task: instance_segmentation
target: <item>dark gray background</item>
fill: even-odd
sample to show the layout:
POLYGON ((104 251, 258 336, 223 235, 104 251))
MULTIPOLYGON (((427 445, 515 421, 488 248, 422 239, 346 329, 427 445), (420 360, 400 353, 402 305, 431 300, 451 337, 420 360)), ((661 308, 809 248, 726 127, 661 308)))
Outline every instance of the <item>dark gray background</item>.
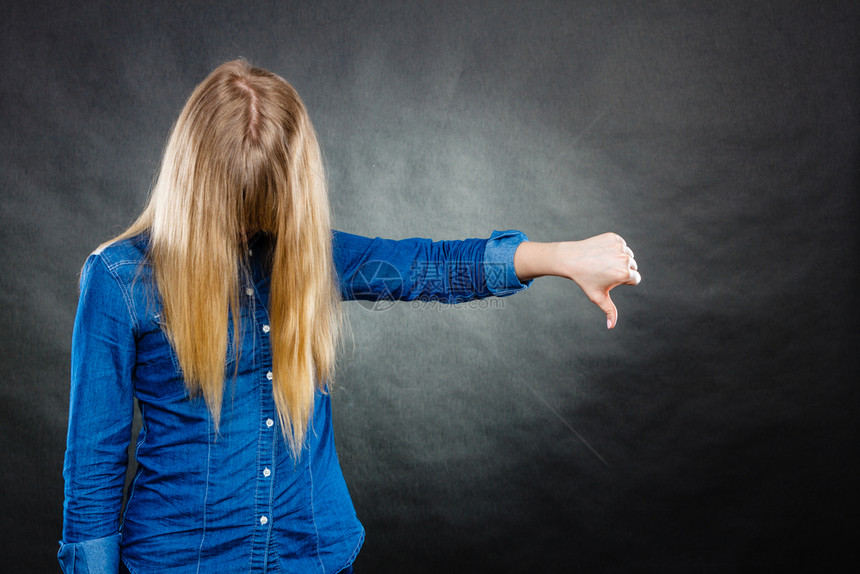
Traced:
POLYGON ((494 229, 519 228, 536 240, 578 239, 609 230, 622 234, 635 251, 644 277, 642 286, 613 291, 621 312, 618 329, 607 333, 601 313, 568 281, 547 278, 494 309, 415 309, 405 303, 383 312, 348 304, 350 329, 334 396, 336 430, 343 469, 369 537, 357 564, 361 572, 556 572, 583 571, 726 572, 806 565, 822 570, 857 562, 857 519, 857 233, 860 174, 860 4, 853 2, 181 2, 13 2, 0 12, 2 59, 0 350, 0 571, 53 572, 62 511, 62 460, 67 420, 69 352, 79 269, 91 249, 129 224, 144 203, 169 128, 193 87, 221 62, 242 56, 289 79, 306 100, 325 152, 336 226, 349 232, 398 238, 486 236, 494 229))

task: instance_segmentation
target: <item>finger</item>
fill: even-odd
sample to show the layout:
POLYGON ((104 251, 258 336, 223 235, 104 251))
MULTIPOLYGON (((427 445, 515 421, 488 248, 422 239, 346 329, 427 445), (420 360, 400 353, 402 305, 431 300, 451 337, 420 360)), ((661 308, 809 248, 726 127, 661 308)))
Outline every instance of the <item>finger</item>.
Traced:
POLYGON ((641 275, 636 268, 630 268, 630 277, 626 284, 633 285, 638 285, 641 281, 641 275))
POLYGON ((603 310, 607 319, 607 328, 612 329, 617 322, 617 309, 608 293, 607 293, 603 300, 595 303, 603 310))
POLYGON ((624 252, 629 255, 630 258, 633 259, 635 257, 633 252, 630 248, 629 246, 625 245, 624 248, 624 252))

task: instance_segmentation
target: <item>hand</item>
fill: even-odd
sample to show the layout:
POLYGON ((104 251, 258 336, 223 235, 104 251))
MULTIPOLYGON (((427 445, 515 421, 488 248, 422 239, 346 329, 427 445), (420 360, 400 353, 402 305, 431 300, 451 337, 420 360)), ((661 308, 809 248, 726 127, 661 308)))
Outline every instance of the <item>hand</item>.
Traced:
POLYGON ((520 245, 515 254, 515 266, 518 277, 524 280, 546 275, 554 275, 568 278, 576 282, 589 298, 593 302, 607 315, 607 328, 612 329, 617 322, 617 309, 608 293, 615 287, 622 284, 636 285, 642 280, 632 251, 621 237, 613 233, 606 233, 585 240, 555 243, 541 243, 525 242, 520 245))
POLYGON ((606 233, 583 241, 559 243, 560 261, 563 275, 575 281, 593 303, 603 310, 607 318, 607 328, 612 329, 617 322, 617 309, 610 296, 609 291, 620 284, 636 285, 642 280, 632 251, 621 237, 613 233, 606 233))

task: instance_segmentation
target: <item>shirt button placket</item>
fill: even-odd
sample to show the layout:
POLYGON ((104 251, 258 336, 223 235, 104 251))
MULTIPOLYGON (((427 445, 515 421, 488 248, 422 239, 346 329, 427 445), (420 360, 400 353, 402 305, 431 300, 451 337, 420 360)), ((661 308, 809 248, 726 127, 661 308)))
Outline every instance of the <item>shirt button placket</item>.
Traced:
MULTIPOLYGON (((269 479, 272 473, 271 469, 266 461, 263 461, 264 467, 261 473, 265 479, 269 479)), ((259 521, 260 526, 265 527, 269 524, 269 516, 264 514, 260 516, 259 521)), ((268 416, 265 420, 265 425, 267 430, 271 430, 274 425, 274 419, 268 416)), ((270 479, 265 481, 269 484, 267 485, 263 485, 262 491, 270 492, 272 484, 270 479)), ((272 371, 267 371, 266 376, 267 380, 271 381, 273 377, 272 371)), ((271 513, 271 508, 268 509, 271 513)), ((264 441, 265 443, 269 441, 264 441)))
MULTIPOLYGON (((274 432, 275 422, 273 415, 276 409, 273 399, 271 384, 274 378, 271 362, 267 355, 270 348, 269 336, 270 328, 265 316, 265 310, 262 305, 256 314, 258 333, 262 343, 260 347, 264 354, 262 374, 266 384, 260 385, 261 413, 263 426, 260 431, 257 476, 257 522, 255 538, 255 545, 263 545, 254 552, 263 562, 255 566, 264 567, 270 550, 267 543, 271 536, 270 532, 273 527, 274 511, 273 505, 274 495, 274 469, 276 442, 278 438, 274 432)), ((250 288, 245 291, 250 298, 256 296, 256 292, 250 288)))
MULTIPOLYGON (((261 526, 266 526, 270 520, 266 515, 262 515, 259 520, 261 526)), ((271 429, 274 425, 274 420, 269 416, 265 421, 266 428, 271 429)), ((271 476, 271 470, 267 465, 262 471, 263 477, 268 478, 271 476)), ((273 379, 273 371, 266 371, 266 379, 271 382, 273 379)), ((269 330, 268 325, 264 325, 262 330, 266 334, 269 330)))
POLYGON ((251 550, 250 572, 264 572, 274 549, 274 531, 282 514, 278 505, 279 498, 275 492, 278 486, 275 479, 283 445, 277 417, 272 385, 274 377, 271 342, 271 326, 268 310, 270 298, 265 273, 261 263, 265 257, 266 247, 255 247, 253 254, 249 252, 251 268, 250 282, 241 286, 240 296, 249 309, 247 320, 243 326, 250 326, 247 332, 254 343, 252 355, 253 363, 246 363, 253 371, 245 373, 255 392, 257 431, 256 457, 247 470, 254 474, 254 513, 246 515, 253 530, 251 550))

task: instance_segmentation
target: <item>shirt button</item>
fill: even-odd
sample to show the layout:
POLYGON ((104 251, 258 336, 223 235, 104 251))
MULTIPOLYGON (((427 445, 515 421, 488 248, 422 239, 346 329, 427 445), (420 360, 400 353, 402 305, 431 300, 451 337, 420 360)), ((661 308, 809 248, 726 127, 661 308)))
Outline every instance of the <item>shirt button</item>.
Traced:
POLYGON ((271 381, 273 378, 273 374, 270 370, 266 375, 266 378, 271 381))
POLYGON ((271 475, 271 471, 269 468, 265 468, 263 471, 263 473, 264 477, 268 477, 271 475))
POLYGON ((245 291, 248 296, 253 296, 254 293, 252 288, 246 288, 246 290, 245 291))
POLYGON ((270 326, 268 325, 263 325, 262 327, 262 331, 265 333, 269 333, 270 331, 270 326))
POLYGON ((266 426, 268 427, 272 427, 274 423, 274 421, 270 418, 269 417, 266 421, 266 426))
POLYGON ((249 256, 253 255, 253 251, 254 250, 250 249, 249 248, 248 253, 249 256))
POLYGON ((268 518, 265 516, 261 516, 260 521, 261 525, 264 525, 268 523, 268 518))

